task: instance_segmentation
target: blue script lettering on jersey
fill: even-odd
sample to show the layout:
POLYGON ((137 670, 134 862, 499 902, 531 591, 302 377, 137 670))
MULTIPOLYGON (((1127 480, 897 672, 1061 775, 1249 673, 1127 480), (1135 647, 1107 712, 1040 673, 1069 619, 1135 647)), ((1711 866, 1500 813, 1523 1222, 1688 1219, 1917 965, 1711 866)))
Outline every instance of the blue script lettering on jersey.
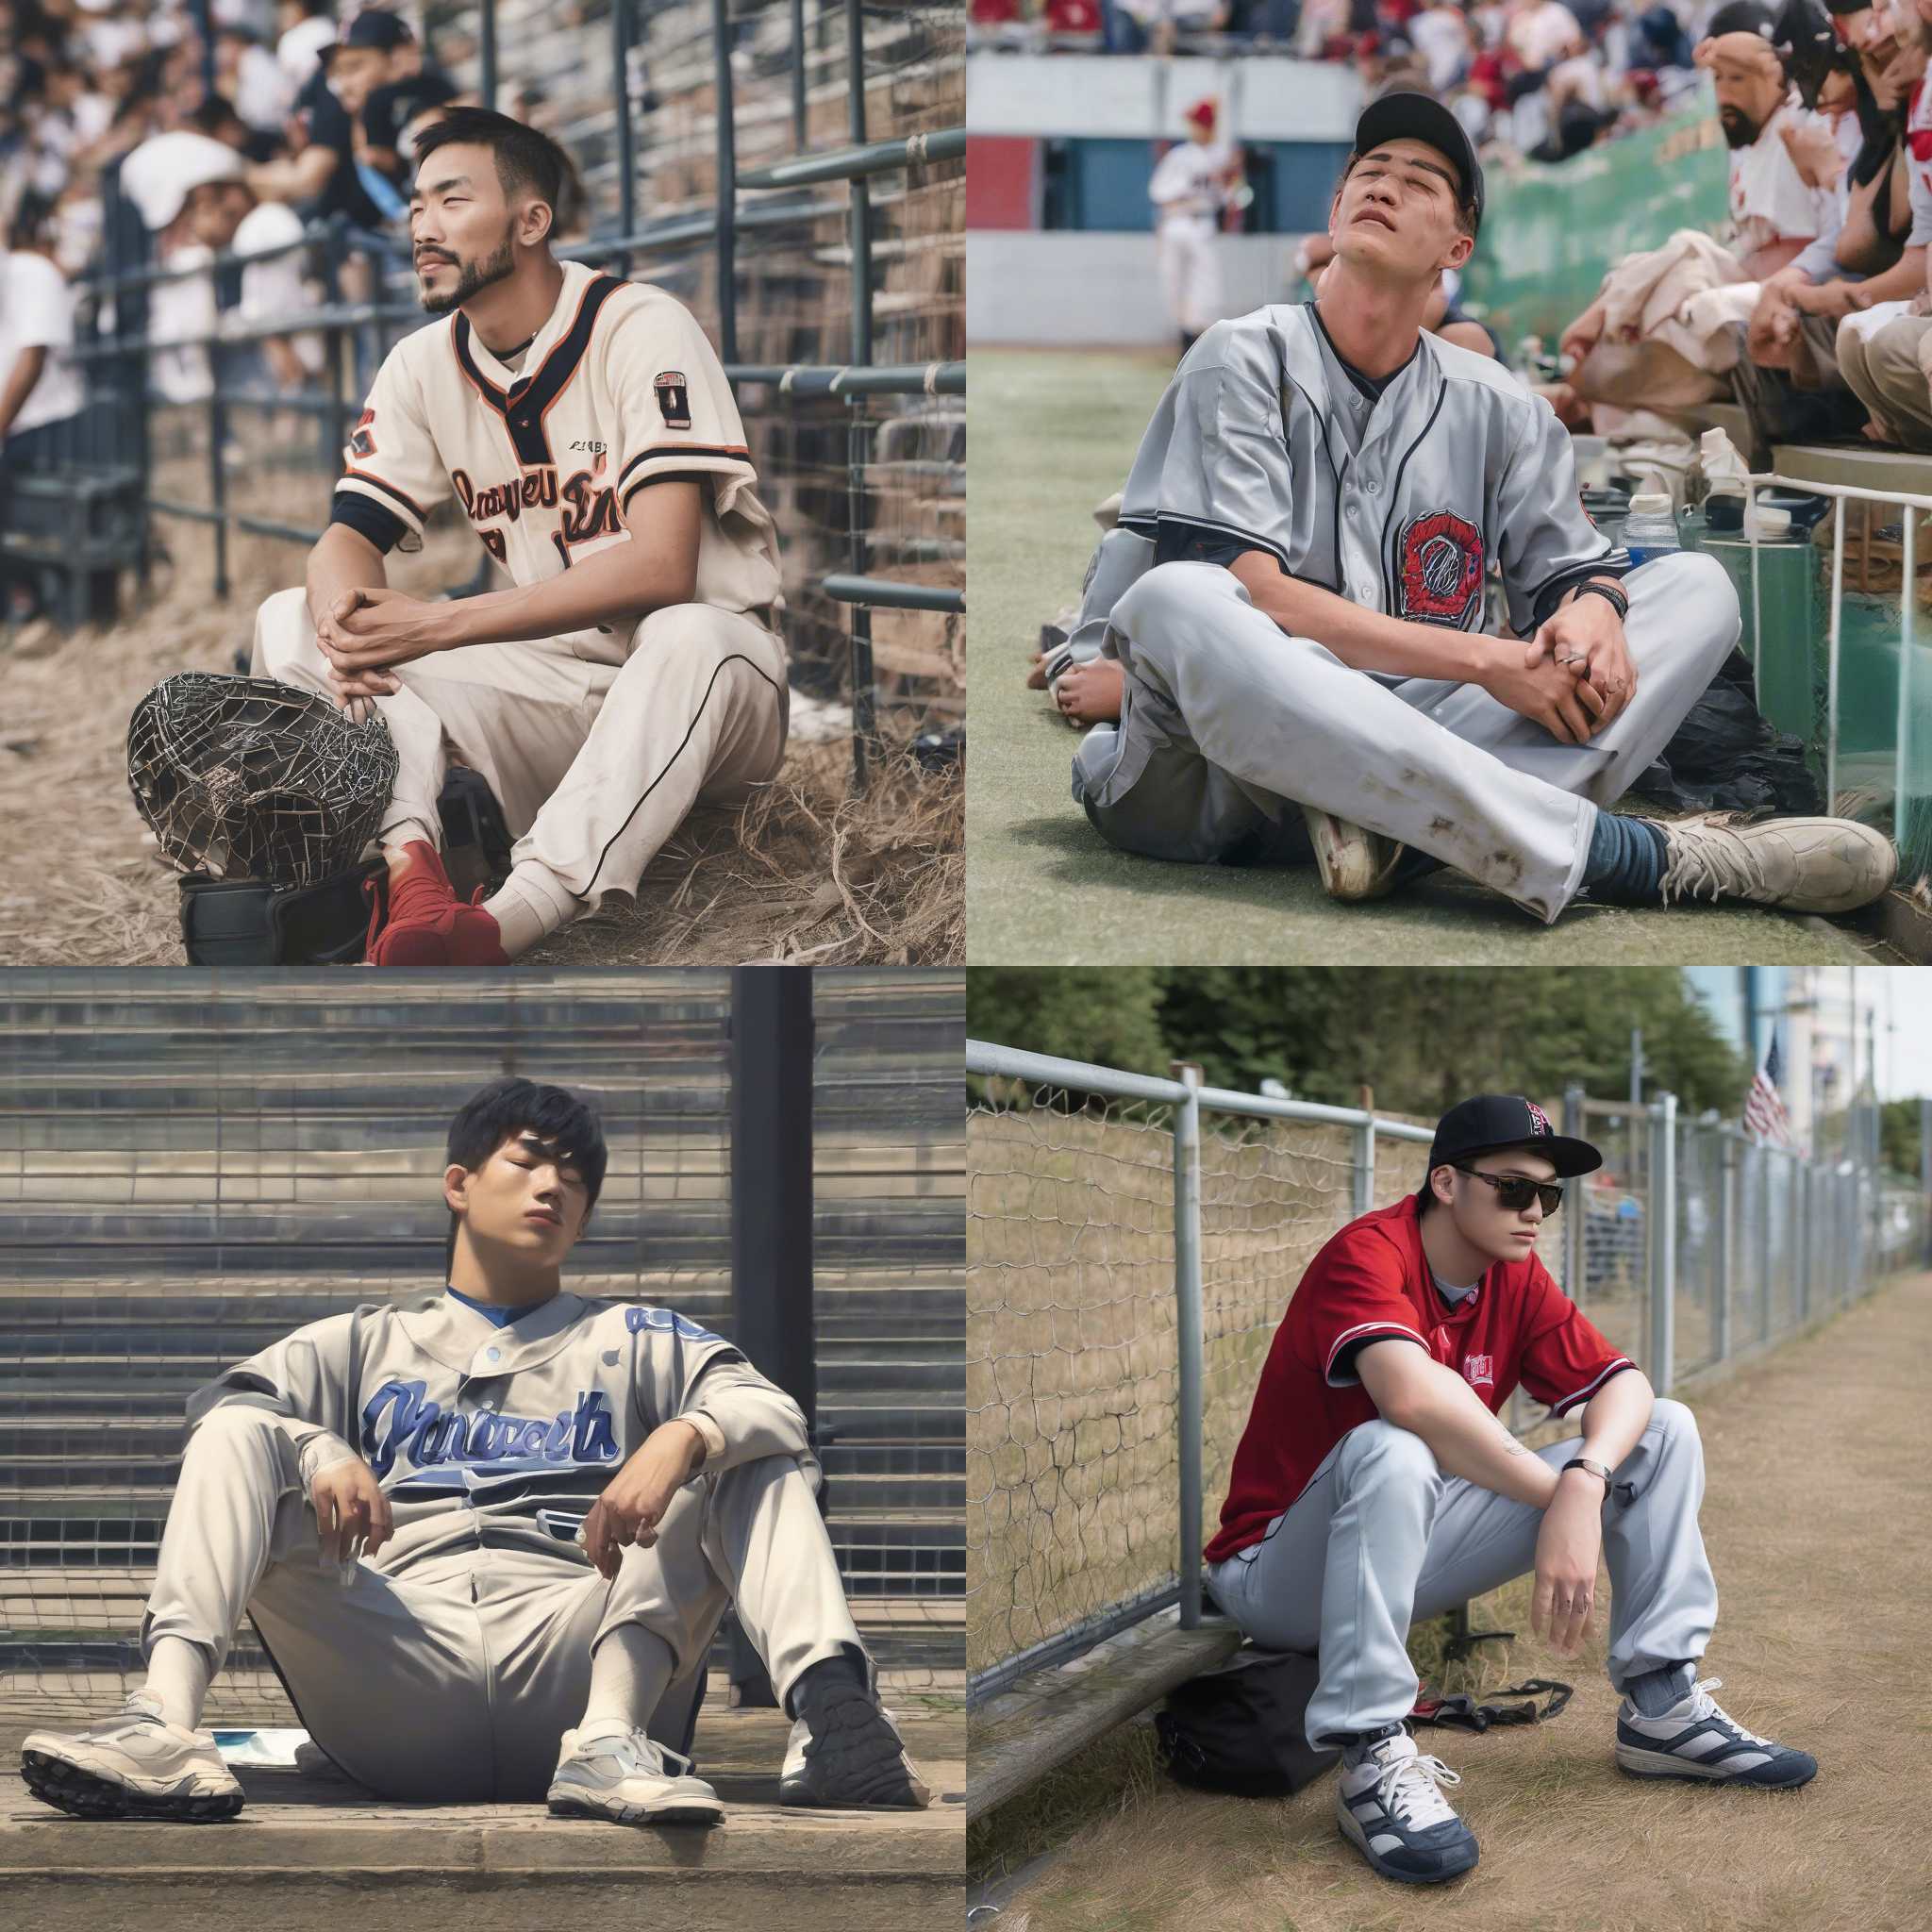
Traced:
POLYGON ((487 1411, 446 1410, 427 1398, 425 1382, 391 1380, 380 1388, 362 1411, 362 1453, 378 1478, 388 1474, 403 1452, 418 1469, 446 1462, 483 1462, 532 1457, 561 1464, 614 1461, 619 1456, 608 1401, 600 1391, 579 1391, 574 1409, 548 1419, 527 1419, 487 1411))
POLYGON ((647 1328, 674 1333, 690 1341, 721 1341, 721 1337, 669 1308, 645 1305, 627 1307, 625 1315, 629 1332, 636 1334, 647 1328))

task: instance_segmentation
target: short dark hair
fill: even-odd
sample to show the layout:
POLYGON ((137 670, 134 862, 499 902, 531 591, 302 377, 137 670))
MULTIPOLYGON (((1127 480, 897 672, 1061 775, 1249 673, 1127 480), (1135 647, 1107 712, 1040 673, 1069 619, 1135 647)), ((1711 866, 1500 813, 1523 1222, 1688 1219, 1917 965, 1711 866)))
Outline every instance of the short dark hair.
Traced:
POLYGON ((578 178, 570 158, 558 143, 543 132, 493 110, 473 106, 455 106, 418 137, 413 147, 418 169, 432 152, 450 144, 475 144, 490 148, 500 183, 506 197, 531 191, 553 210, 553 230, 562 225, 575 201, 578 178))
MULTIPOLYGON (((593 1107, 563 1089, 509 1076, 485 1086, 459 1108, 450 1124, 445 1165, 458 1165, 472 1173, 481 1168, 507 1142, 526 1133, 534 1135, 547 1151, 575 1166, 587 1190, 586 1218, 599 1198, 608 1158, 600 1120, 593 1107)), ((459 1218, 451 1210, 445 1267, 453 1258, 459 1218)))
MULTIPOLYGON (((1474 200, 1465 195, 1460 186, 1452 180, 1452 194, 1456 208, 1457 228, 1463 234, 1474 237, 1478 230, 1474 200)), ((1363 151, 1352 149, 1347 157, 1331 200, 1331 204, 1358 162, 1365 158, 1363 151)), ((1452 176, 1455 173, 1453 163, 1450 170, 1452 176)))

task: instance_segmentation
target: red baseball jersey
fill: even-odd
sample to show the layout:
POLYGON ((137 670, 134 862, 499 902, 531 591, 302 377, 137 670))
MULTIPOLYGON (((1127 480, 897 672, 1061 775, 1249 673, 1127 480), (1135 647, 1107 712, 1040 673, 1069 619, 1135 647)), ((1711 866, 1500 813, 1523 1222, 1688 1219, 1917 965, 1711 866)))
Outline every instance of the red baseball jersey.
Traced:
POLYGON ((1376 1419, 1379 1411, 1351 1365, 1353 1350, 1366 1341, 1400 1337, 1424 1347, 1435 1360, 1461 1374, 1494 1413, 1520 1384, 1559 1416, 1593 1394, 1614 1373, 1636 1365, 1610 1344, 1559 1288, 1538 1258, 1492 1263, 1471 1294, 1452 1307, 1435 1288, 1421 1242, 1417 1201, 1413 1196, 1351 1222, 1329 1241, 1307 1267, 1274 1337, 1234 1462, 1220 1528, 1204 1554, 1213 1563, 1263 1540, 1270 1524, 1297 1500, 1338 1441, 1352 1428, 1376 1419))

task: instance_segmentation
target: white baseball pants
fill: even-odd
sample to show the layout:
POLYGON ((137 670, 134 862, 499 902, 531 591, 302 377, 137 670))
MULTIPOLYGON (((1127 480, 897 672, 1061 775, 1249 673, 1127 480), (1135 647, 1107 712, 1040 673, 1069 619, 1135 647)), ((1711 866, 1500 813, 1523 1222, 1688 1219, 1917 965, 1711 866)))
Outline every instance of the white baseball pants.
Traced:
MULTIPOLYGON (((452 757, 486 777, 514 838, 512 879, 564 923, 594 908, 609 892, 632 893, 644 868, 696 802, 735 803, 779 770, 786 739, 789 695, 784 644, 749 617, 697 604, 655 610, 637 625, 629 656, 621 663, 587 661, 554 641, 471 645, 396 667, 401 692, 375 700, 396 745, 401 769, 378 838, 423 836, 441 845, 438 798, 452 757)), ((303 589, 291 589, 265 599, 257 617, 252 674, 331 695, 303 589)))
POLYGON ((1217 253, 1218 225, 1208 217, 1173 217, 1162 222, 1157 233, 1157 261, 1170 316, 1182 333, 1197 337, 1224 316, 1224 304, 1221 269, 1217 253))
MULTIPOLYGON (((1350 1430, 1331 1452, 1302 1496, 1270 1526, 1266 1540, 1207 1571, 1215 1600, 1263 1648, 1320 1653, 1320 1680, 1304 1723, 1311 1742, 1332 1733, 1368 1731, 1403 1721, 1412 1709, 1419 1685, 1406 1647, 1409 1627, 1533 1570, 1543 1511, 1442 1473, 1423 1438, 1379 1419, 1350 1430)), ((1632 1676, 1702 1656, 1715 1624, 1718 1597, 1697 1523, 1705 1484, 1702 1446, 1693 1413, 1680 1402, 1661 1397, 1635 1448, 1616 1469, 1603 1509, 1603 1553, 1611 1585, 1607 1676, 1620 1694, 1632 1676)), ((1555 1470, 1581 1452, 1581 1437, 1534 1452, 1555 1470)))
POLYGON ((391 1575, 365 1558, 342 1581, 322 1560, 314 1515, 288 1439, 266 1410, 233 1404, 215 1407, 192 1433, 168 1518, 142 1632, 143 1657, 160 1636, 183 1638, 209 1651, 218 1672, 244 1615, 251 1618, 312 1740, 350 1775, 383 1797, 443 1802, 541 1801, 556 1767, 562 1733, 579 1723, 588 1696, 592 1648, 617 1624, 633 1621, 661 1637, 675 1657, 676 1675, 652 1724, 653 1735, 678 1746, 724 1610, 732 1606, 782 1699, 807 1667, 849 1649, 862 1653, 811 1481, 792 1457, 768 1457, 695 1478, 672 1501, 652 1548, 625 1547, 617 1578, 608 1584, 575 1546, 559 1543, 557 1557, 494 1547, 436 1556, 391 1575))
POLYGON ((1227 569, 1197 561, 1160 564, 1141 575, 1109 611, 1109 636, 1126 672, 1120 726, 1096 726, 1082 741, 1074 763, 1074 793, 1109 843, 1152 857, 1209 863, 1273 833, 1286 857, 1307 848, 1295 802, 1317 808, 1426 852, 1552 923, 1581 886, 1598 808, 1614 803, 1659 755, 1736 642, 1741 627, 1738 596, 1721 563, 1699 553, 1655 558, 1627 575, 1626 641, 1640 677, 1635 696, 1610 727, 1580 747, 1565 744, 1472 684, 1415 677, 1389 684, 1349 667, 1320 642, 1283 633, 1227 569))

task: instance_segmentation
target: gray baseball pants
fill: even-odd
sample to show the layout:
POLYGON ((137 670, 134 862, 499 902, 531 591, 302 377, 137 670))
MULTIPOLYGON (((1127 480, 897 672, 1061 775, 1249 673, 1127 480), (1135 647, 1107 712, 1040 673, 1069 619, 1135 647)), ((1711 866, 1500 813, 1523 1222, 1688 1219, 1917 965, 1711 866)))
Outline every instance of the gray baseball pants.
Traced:
POLYGON ((781 1700, 805 1669, 847 1648, 863 1654, 810 1480, 792 1457, 767 1457, 693 1479, 670 1504, 652 1548, 625 1547, 616 1579, 608 1583, 569 1544, 552 1557, 533 1550, 489 1548, 429 1557, 392 1576, 363 1559, 341 1580, 324 1561, 294 1452, 269 1412, 241 1405, 215 1407, 190 1436, 142 1632, 144 1657, 159 1636, 182 1637, 210 1651, 218 1672, 244 1615, 251 1617, 311 1738, 348 1774, 386 1798, 447 1802, 541 1801, 557 1764, 562 1732, 578 1724, 588 1696, 592 1649, 615 1625, 632 1621, 661 1636, 675 1658, 675 1675, 651 1725, 653 1736, 682 1749, 687 1720, 702 1694, 708 1649, 727 1605, 763 1659, 781 1700))
POLYGON ((1307 852, 1297 803, 1313 806, 1434 856, 1551 924, 1581 886, 1597 811, 1621 797, 1663 750, 1741 633, 1739 600, 1724 567, 1707 555, 1686 553, 1657 558, 1628 575, 1625 634, 1640 682, 1627 708, 1607 729, 1583 746, 1565 745, 1473 684, 1417 678, 1387 682, 1350 668, 1320 642, 1286 634, 1256 607, 1232 572, 1209 563, 1170 562, 1141 574, 1109 611, 1110 635, 1125 671, 1122 723, 1090 731, 1074 757, 1073 791, 1109 843, 1155 858, 1212 863, 1244 848, 1258 857, 1292 858, 1307 852))
MULTIPOLYGON (((1263 1648, 1320 1653, 1320 1681, 1306 1715, 1306 1736, 1369 1731, 1407 1718, 1419 1687, 1405 1646, 1411 1622, 1437 1615, 1533 1570, 1543 1511, 1442 1473, 1423 1438, 1379 1419, 1354 1428, 1333 1448, 1305 1492, 1272 1524, 1264 1541, 1208 1569, 1214 1599, 1263 1648)), ((1702 1656, 1716 1620, 1717 1595, 1697 1520, 1705 1485, 1702 1447, 1693 1413, 1680 1402, 1659 1398, 1637 1445, 1617 1468, 1603 1507, 1603 1551, 1611 1589, 1607 1675, 1620 1694, 1631 1676, 1702 1656)), ((1534 1452, 1555 1470, 1581 1452, 1581 1437, 1534 1452)))

